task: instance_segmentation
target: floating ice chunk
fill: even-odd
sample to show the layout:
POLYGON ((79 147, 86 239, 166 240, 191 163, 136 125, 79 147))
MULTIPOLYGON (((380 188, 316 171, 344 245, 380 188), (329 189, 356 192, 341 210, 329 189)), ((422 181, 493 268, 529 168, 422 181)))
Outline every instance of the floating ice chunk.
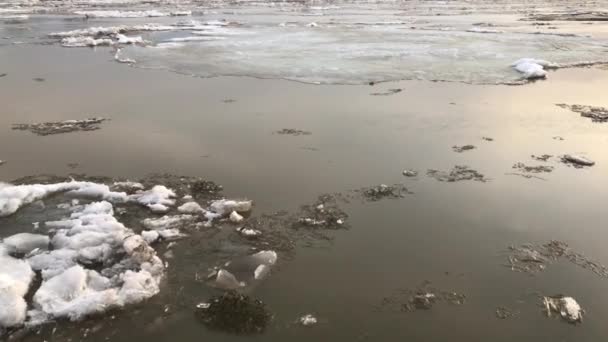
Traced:
POLYGON ((41 271, 42 279, 48 279, 62 273, 64 271, 71 267, 76 265, 76 260, 78 256, 78 252, 74 250, 64 249, 57 249, 29 257, 27 260, 33 269, 37 271, 41 271))
POLYGON ((26 320, 26 315, 27 305, 23 297, 4 292, 1 288, 0 291, 0 306, 3 310, 0 310, 0 333, 2 330, 1 328, 6 328, 20 325, 26 320))
POLYGON ((247 212, 251 211, 252 205, 252 201, 247 200, 239 201, 235 200, 231 200, 221 199, 223 200, 218 200, 211 203, 210 208, 215 213, 222 215, 226 215, 234 211, 239 212, 247 212))
POLYGON ((523 74, 523 78, 530 79, 545 78, 547 74, 544 68, 556 68, 559 66, 557 64, 542 60, 530 58, 523 58, 518 60, 511 65, 514 69, 523 74))
POLYGON ((306 25, 308 27, 315 28, 313 27, 318 27, 318 24, 316 22, 312 22, 306 25))
POLYGON ((182 205, 177 209, 180 213, 189 214, 197 214, 204 213, 205 211, 198 203, 194 202, 189 202, 182 205))
POLYGON ((93 198, 98 198, 102 199, 116 203, 122 203, 127 201, 127 197, 126 193, 122 192, 115 192, 111 191, 107 185, 87 182, 82 182, 78 189, 72 190, 67 193, 67 195, 78 197, 93 198))
POLYGON ((128 36, 121 34, 117 34, 116 37, 118 43, 121 44, 144 44, 145 42, 141 36, 128 36))
POLYGON ((251 257, 258 262, 260 263, 258 264, 263 264, 271 266, 275 264, 278 258, 277 253, 274 251, 261 251, 257 253, 252 255, 251 257))
POLYGON ((238 232, 244 236, 249 237, 255 237, 261 235, 262 233, 261 231, 253 229, 243 227, 235 229, 238 231, 236 232, 238 232))
POLYGON ((169 211, 169 207, 166 206, 162 204, 156 203, 157 204, 152 204, 148 205, 149 209, 153 212, 156 213, 165 213, 169 211))
POLYGON ((79 37, 71 37, 63 38, 61 41, 62 46, 67 47, 88 47, 105 46, 109 46, 113 44, 113 42, 111 39, 103 38, 97 39, 90 37, 84 36, 79 37))
POLYGON ((169 13, 171 17, 172 16, 190 16, 192 13, 192 11, 188 10, 178 10, 176 11, 172 11, 169 13))
POLYGON ((98 197, 107 200, 121 202, 126 199, 126 195, 123 193, 110 192, 107 186, 94 183, 73 181, 53 184, 12 185, 4 183, 0 183, 0 217, 11 215, 23 206, 42 199, 54 193, 70 191, 70 195, 77 196, 98 197))
POLYGON ((269 266, 265 264, 260 264, 254 271, 254 279, 259 280, 263 279, 264 278, 268 275, 270 271, 270 267, 269 266))
POLYGON ((16 326, 22 324, 26 317, 27 304, 23 298, 27 292, 34 275, 34 273, 27 262, 9 256, 5 246, 0 245, 0 309, 0 328, 16 326))
POLYGON ((3 239, 3 243, 7 248, 10 252, 14 252, 22 254, 26 254, 36 249, 40 249, 47 250, 50 240, 48 236, 44 235, 35 234, 27 233, 19 233, 3 239))
POLYGON ((299 320, 300 324, 304 326, 308 326, 315 325, 317 322, 317 318, 315 317, 311 314, 309 314, 302 316, 299 320))
POLYGON ((181 227, 185 224, 193 221, 195 217, 191 215, 176 215, 174 216, 164 216, 160 218, 148 218, 142 221, 142 223, 146 229, 153 230, 159 230, 175 228, 181 227))
POLYGON ((148 231, 143 231, 142 230, 141 235, 145 241, 149 244, 150 244, 158 240, 160 236, 159 232, 158 231, 150 230, 146 230, 148 231))
POLYGON ((570 323, 578 323, 582 322, 583 316, 583 310, 574 298, 570 297, 543 297, 543 302, 545 306, 547 315, 551 316, 552 311, 558 313, 562 318, 570 323))
POLYGON ((180 238, 184 236, 178 229, 172 228, 171 229, 167 229, 159 230, 158 232, 160 236, 161 237, 166 240, 171 240, 180 238))
POLYGON ((114 182, 113 185, 114 188, 122 189, 137 190, 142 190, 145 188, 144 187, 141 183, 137 182, 127 181, 123 181, 125 182, 114 182))
MULTIPOLYGON (((154 275, 147 270, 143 270, 136 272, 128 270, 121 277, 123 284, 118 293, 119 303, 121 305, 138 303, 157 294, 159 291, 159 278, 154 275)), ((160 259, 156 260, 160 262, 160 259)))
POLYGON ((34 304, 37 308, 54 317, 66 317, 72 320, 79 320, 90 314, 103 312, 115 305, 119 302, 116 289, 110 289, 98 291, 89 286, 89 273, 93 274, 95 278, 101 277, 97 272, 83 269, 81 266, 77 265, 50 279, 44 281, 34 296, 34 304))
POLYGON ((166 212, 171 205, 172 207, 175 203, 174 197, 176 196, 174 192, 166 187, 162 185, 156 185, 151 189, 147 191, 141 191, 136 194, 130 196, 129 199, 143 205, 147 206, 154 211, 161 212, 166 212))
POLYGON ((231 222, 235 223, 239 223, 239 222, 243 221, 244 217, 239 214, 236 211, 232 211, 229 217, 231 222))
POLYGON ((223 289, 231 290, 246 286, 244 282, 239 282, 233 274, 226 270, 220 269, 217 274, 215 282, 216 286, 223 289))

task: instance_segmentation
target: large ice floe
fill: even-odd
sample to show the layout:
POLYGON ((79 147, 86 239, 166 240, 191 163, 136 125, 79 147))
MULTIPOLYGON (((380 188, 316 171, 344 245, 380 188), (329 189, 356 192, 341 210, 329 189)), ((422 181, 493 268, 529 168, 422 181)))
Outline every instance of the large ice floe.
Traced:
MULTIPOLYGON (((136 182, 115 182, 110 185, 86 181, 68 181, 60 183, 15 185, 0 182, 0 217, 19 215, 18 211, 37 201, 67 199, 65 203, 41 208, 59 210, 48 215, 49 220, 36 226, 34 233, 22 232, 0 239, 0 331, 23 326, 35 326, 58 319, 78 320, 116 308, 141 302, 159 293, 161 283, 168 264, 163 262, 152 245, 188 236, 189 230, 203 227, 196 222, 210 225, 215 220, 229 220, 230 214, 244 214, 252 209, 252 201, 222 199, 211 201, 205 209, 188 195, 188 202, 178 205, 176 191, 162 185, 148 187, 136 182), (118 220, 117 212, 124 214, 127 209, 145 213, 135 231, 118 220), (160 218, 155 212, 170 212, 160 218)), ((215 286, 223 288, 238 288, 265 278, 277 260, 277 253, 269 250, 243 256, 217 270, 215 286)))

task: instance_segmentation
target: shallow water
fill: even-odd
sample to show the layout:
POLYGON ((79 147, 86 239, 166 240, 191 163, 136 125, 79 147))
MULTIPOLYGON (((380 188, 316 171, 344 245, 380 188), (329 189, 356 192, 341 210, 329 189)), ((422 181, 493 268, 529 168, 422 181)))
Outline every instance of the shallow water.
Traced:
MULTIPOLYGON (((566 262, 549 266, 545 272, 532 276, 504 268, 506 247, 527 242, 544 243, 558 238, 598 262, 608 263, 603 220, 608 156, 605 152, 608 126, 596 123, 555 105, 564 103, 606 106, 604 95, 608 82, 608 71, 598 68, 568 69, 550 73, 548 80, 517 87, 407 81, 373 85, 315 85, 241 77, 194 78, 158 70, 145 70, 115 63, 107 49, 74 49, 29 44, 0 46, 0 84, 0 159, 8 161, 0 167, 0 180, 7 181, 26 175, 82 173, 135 179, 156 172, 202 177, 224 185, 224 195, 253 198, 256 214, 295 209, 326 192, 346 192, 369 185, 403 183, 414 193, 401 198, 369 202, 355 200, 342 206, 349 216, 350 229, 331 233, 332 241, 315 241, 310 248, 301 240, 293 253, 279 253, 279 267, 250 293, 263 300, 276 316, 264 335, 246 338, 270 340, 385 340, 474 341, 603 340, 605 333, 603 318, 608 314, 608 298, 603 290, 606 280, 566 262), (437 288, 467 294, 466 304, 458 306, 440 304, 428 311, 402 313, 380 307, 383 299, 401 289, 413 289, 427 279, 437 288), (111 118, 96 131, 42 137, 10 129, 13 123, 78 119, 95 116, 111 118), (593 168, 577 169, 549 160, 555 171, 539 175, 543 180, 508 175, 516 162, 538 165, 529 155, 584 153, 597 163, 593 168), (535 293, 550 295, 561 293, 575 297, 587 312, 583 325, 573 326, 544 316, 535 293), (484 174, 490 181, 445 183, 426 176, 427 169, 449 170, 455 165, 467 165, 484 174), (308 329, 293 323, 305 313, 314 313, 321 323, 308 329), (510 320, 496 319, 494 311, 501 305, 520 313, 510 320), (299 136, 272 134, 286 127, 313 132, 299 136), (451 146, 473 144, 475 149, 455 154, 451 146), (370 96, 396 87, 404 90, 391 96, 370 96), (402 176, 404 168, 420 171, 415 179, 402 176)), ((193 317, 194 306, 217 292, 195 278, 195 274, 225 257, 226 250, 231 251, 230 239, 201 235, 178 242, 161 293, 146 303, 79 323, 60 322, 54 336, 50 328, 24 337, 24 341, 81 339, 123 341, 141 338, 151 341, 243 340, 235 336, 209 332, 193 317)), ((40 218, 25 209, 19 216, 0 220, 2 237, 29 227, 29 221, 40 218)))

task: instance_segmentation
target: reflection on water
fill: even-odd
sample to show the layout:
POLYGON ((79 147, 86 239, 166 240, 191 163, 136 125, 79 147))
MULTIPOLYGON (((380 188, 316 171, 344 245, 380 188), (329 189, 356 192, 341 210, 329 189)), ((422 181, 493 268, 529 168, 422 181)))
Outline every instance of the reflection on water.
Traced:
MULTIPOLYGON (((604 221, 607 127, 554 105, 564 103, 605 106, 606 72, 596 68, 563 70, 551 74, 551 79, 522 87, 468 85, 411 81, 371 86, 315 86, 282 81, 231 77, 202 79, 114 64, 106 50, 73 50, 44 46, 5 46, 0 49, 1 73, 9 73, 0 79, 0 131, 1 180, 42 173, 63 175, 74 171, 68 164, 78 163, 77 172, 98 175, 137 178, 155 171, 197 176, 224 184, 226 197, 247 196, 255 201, 254 213, 294 212, 323 193, 344 192, 376 184, 404 183, 413 194, 376 201, 351 201, 340 206, 348 215, 349 230, 335 230, 326 242, 307 247, 293 235, 298 246, 254 292, 275 315, 265 334, 251 339, 278 340, 399 340, 405 337, 414 340, 602 340, 608 304, 604 289, 605 280, 573 264, 560 261, 534 277, 505 268, 507 246, 530 242, 542 244, 554 239, 567 242, 573 249, 599 262, 608 262, 604 221), (464 305, 439 305, 427 310, 405 313, 375 309, 383 299, 402 289, 414 289, 426 279, 439 289, 467 295, 464 305), (543 175, 546 181, 507 176, 517 162, 536 164, 531 155, 560 155, 583 152, 597 163, 589 169, 575 169, 548 159, 553 172, 543 175), (13 123, 82 119, 97 116, 109 117, 100 130, 42 137, 10 129, 13 123), (572 295, 588 313, 579 328, 543 316, 537 295, 572 295), (466 165, 488 177, 488 182, 438 182, 426 176, 428 169, 449 170, 456 165, 466 165), (296 319, 312 312, 320 323, 307 329, 298 325, 296 319), (498 320, 495 313, 500 306, 519 313, 514 319, 498 320), (286 127, 312 133, 298 136, 272 134, 286 127), (451 146, 475 145, 476 149, 456 154, 451 146), (390 96, 370 96, 395 88, 404 90, 390 96), (403 169, 418 171, 418 177, 403 177, 403 169)), ((202 236, 174 247, 165 287, 150 302, 80 323, 59 322, 56 339, 87 336, 88 341, 125 341, 140 337, 152 341, 238 340, 242 338, 207 331, 194 317, 195 305, 218 293, 196 278, 200 265, 220 259, 221 251, 241 251, 229 241, 202 236)), ((17 218, 0 222, 4 237, 18 228, 32 229, 17 218)), ((41 336, 31 335, 23 340, 38 341, 41 336)))

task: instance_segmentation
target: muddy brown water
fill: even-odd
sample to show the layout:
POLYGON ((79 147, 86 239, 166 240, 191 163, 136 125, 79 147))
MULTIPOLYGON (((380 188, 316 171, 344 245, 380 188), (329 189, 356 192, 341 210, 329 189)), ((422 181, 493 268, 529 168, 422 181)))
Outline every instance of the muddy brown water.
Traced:
MULTIPOLYGON (((139 337, 147 341, 252 340, 395 341, 399 340, 450 341, 540 341, 602 341, 607 336, 604 319, 608 314, 607 280, 565 262, 553 265, 540 275, 530 276, 503 268, 507 246, 560 239, 593 259, 608 264, 606 217, 608 158, 608 125, 594 123, 554 104, 567 103, 605 106, 608 71, 595 68, 552 71, 548 80, 524 86, 487 86, 411 81, 369 86, 314 86, 286 81, 228 77, 200 79, 160 71, 136 69, 114 63, 107 51, 39 46, 6 46, 0 49, 1 71, 9 74, 0 79, 0 159, 8 161, 0 167, 0 181, 42 173, 62 175, 73 172, 67 164, 79 163, 78 173, 135 178, 157 171, 201 177, 223 184, 226 195, 253 198, 256 213, 292 210, 326 192, 341 192, 379 184, 404 183, 413 193, 402 198, 345 204, 351 229, 332 233, 333 241, 312 247, 298 247, 293 257, 282 258, 270 277, 252 292, 273 311, 275 319, 263 336, 241 337, 207 331, 194 317, 194 306, 216 292, 193 278, 199 262, 214 255, 203 242, 179 242, 170 261, 169 278, 158 296, 145 303, 79 323, 60 322, 54 335, 49 331, 24 337, 23 341, 131 341, 139 337), (412 289, 426 280, 442 290, 453 290, 468 296, 464 306, 438 305, 429 310, 406 313, 377 309, 383 298, 401 289, 412 289), (584 153, 597 163, 593 168, 575 169, 551 160, 545 164, 556 167, 543 181, 507 175, 516 162, 535 163, 529 155, 584 153), (10 129, 13 123, 82 119, 95 116, 110 118, 99 130, 42 137, 10 129), (576 327, 542 315, 536 293, 551 295, 562 293, 576 298, 587 313, 583 324, 576 327), (487 182, 439 182, 425 175, 427 169, 450 170, 454 165, 467 165, 491 179, 487 182), (307 329, 293 323, 308 312, 317 315, 320 323, 307 329), (285 136, 272 133, 286 127, 310 131, 311 135, 285 136), (506 307, 520 314, 505 320, 496 319, 496 307, 506 307), (451 145, 474 144, 477 148, 464 154, 453 153, 451 145), (369 96, 392 88, 404 89, 394 96, 369 96), (414 179, 402 176, 404 168, 420 171, 414 179), (45 82, 31 82, 34 77, 44 77, 45 82), (226 97, 237 101, 225 104, 226 97)), ((2 237, 15 231, 9 220, 0 221, 2 237)))

